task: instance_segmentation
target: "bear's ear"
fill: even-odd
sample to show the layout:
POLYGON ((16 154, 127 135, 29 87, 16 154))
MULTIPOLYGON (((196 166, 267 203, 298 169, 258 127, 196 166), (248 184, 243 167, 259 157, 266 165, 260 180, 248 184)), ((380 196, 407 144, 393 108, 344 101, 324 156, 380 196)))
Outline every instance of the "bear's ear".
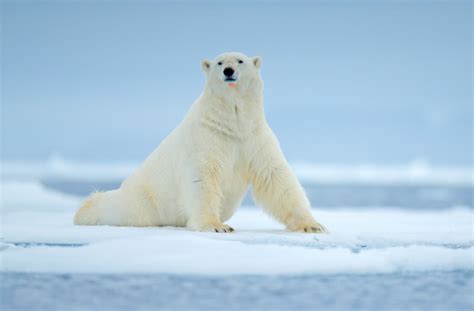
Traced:
POLYGON ((262 61, 260 57, 258 56, 256 56, 252 58, 252 61, 255 67, 258 69, 261 67, 262 61))
POLYGON ((211 63, 209 60, 203 60, 201 64, 203 70, 207 73, 210 71, 211 63))

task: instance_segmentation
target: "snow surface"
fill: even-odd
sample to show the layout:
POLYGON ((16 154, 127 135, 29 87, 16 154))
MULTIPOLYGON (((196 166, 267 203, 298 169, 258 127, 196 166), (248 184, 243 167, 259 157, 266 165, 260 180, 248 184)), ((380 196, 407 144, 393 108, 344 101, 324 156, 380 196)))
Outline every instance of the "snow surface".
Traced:
POLYGON ((73 226, 72 219, 75 209, 79 206, 81 198, 52 191, 35 182, 3 180, 2 185, 2 239, 0 243, 1 271, 68 273, 151 273, 221 275, 238 274, 245 275, 306 274, 310 273, 327 274, 347 273, 351 274, 404 272, 473 270, 473 252, 474 238, 472 229, 473 211, 468 208, 456 208, 439 211, 416 211, 376 209, 314 210, 315 217, 333 232, 327 235, 305 234, 288 232, 256 207, 242 207, 228 223, 236 229, 236 233, 224 234, 190 231, 183 228, 135 228, 100 226, 89 227, 73 226))

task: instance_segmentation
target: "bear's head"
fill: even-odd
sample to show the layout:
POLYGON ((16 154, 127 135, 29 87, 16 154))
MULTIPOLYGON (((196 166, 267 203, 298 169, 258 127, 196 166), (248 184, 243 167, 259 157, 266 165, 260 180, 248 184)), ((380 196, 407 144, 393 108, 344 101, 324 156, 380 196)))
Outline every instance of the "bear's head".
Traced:
POLYGON ((206 88, 212 92, 224 96, 234 94, 238 94, 245 96, 262 94, 263 85, 259 70, 262 62, 260 57, 248 57, 242 53, 233 52, 221 54, 212 61, 206 60, 202 61, 202 67, 206 74, 207 78, 206 88))

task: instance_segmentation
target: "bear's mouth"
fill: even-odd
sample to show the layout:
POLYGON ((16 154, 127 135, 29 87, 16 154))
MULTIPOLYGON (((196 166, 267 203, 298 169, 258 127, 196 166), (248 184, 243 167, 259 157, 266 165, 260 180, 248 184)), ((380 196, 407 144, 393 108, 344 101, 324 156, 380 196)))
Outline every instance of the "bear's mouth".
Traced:
POLYGON ((227 82, 235 82, 236 80, 236 79, 229 77, 227 78, 225 78, 224 81, 227 82))

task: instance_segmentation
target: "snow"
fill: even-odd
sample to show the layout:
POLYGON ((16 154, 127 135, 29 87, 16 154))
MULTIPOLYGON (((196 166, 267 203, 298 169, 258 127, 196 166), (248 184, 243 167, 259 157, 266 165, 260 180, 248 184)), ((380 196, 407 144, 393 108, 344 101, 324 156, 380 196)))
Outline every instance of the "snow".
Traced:
POLYGON ((301 180, 308 182, 320 182, 336 184, 340 183, 359 184, 382 184, 389 185, 394 184, 417 185, 421 184, 428 185, 474 185, 474 169, 465 167, 434 167, 427 162, 418 160, 410 163, 399 165, 380 165, 370 164, 348 165, 329 164, 323 165, 317 165, 305 163, 298 163, 293 165, 296 173, 301 180))
POLYGON ((113 180, 120 180, 131 174, 138 166, 138 163, 104 163, 82 162, 69 161, 58 155, 52 155, 47 161, 43 162, 7 161, 3 161, 1 167, 1 173, 3 178, 11 180, 19 180, 62 179, 88 181, 113 180))
POLYGON ((72 219, 75 209, 79 206, 81 198, 52 191, 33 181, 15 181, 3 180, 2 185, 2 241, 0 245, 1 271, 10 272, 89 273, 157 273, 193 275, 288 275, 313 273, 322 274, 348 274, 473 270, 473 239, 472 223, 474 215, 472 209, 459 207, 440 211, 412 211, 392 209, 358 209, 350 208, 333 210, 325 209, 313 211, 317 219, 327 226, 333 233, 326 235, 319 235, 288 232, 256 207, 242 207, 228 223, 236 229, 236 233, 224 234, 190 231, 184 228, 134 228, 101 226, 95 227, 73 226, 72 219))
MULTIPOLYGON (((409 163, 394 165, 361 164, 353 165, 330 163, 321 164, 307 163, 293 163, 294 171, 302 181, 329 184, 343 183, 350 184, 393 184, 416 185, 424 184, 429 185, 449 185, 474 186, 474 168, 470 167, 446 166, 448 167, 433 166, 428 162, 420 160, 415 160, 409 163)), ((53 155, 45 162, 2 162, 1 174, 3 178, 12 179, 42 180, 48 179, 86 181, 119 181, 129 175, 138 167, 139 163, 104 163, 78 162, 65 159, 59 155, 53 155)))
POLYGON ((75 208, 78 203, 78 198, 76 197, 48 190, 40 182, 22 181, 11 180, 2 182, 1 186, 2 194, 2 211, 6 212, 11 211, 17 212, 22 211, 49 211, 53 210, 62 211, 75 208))

